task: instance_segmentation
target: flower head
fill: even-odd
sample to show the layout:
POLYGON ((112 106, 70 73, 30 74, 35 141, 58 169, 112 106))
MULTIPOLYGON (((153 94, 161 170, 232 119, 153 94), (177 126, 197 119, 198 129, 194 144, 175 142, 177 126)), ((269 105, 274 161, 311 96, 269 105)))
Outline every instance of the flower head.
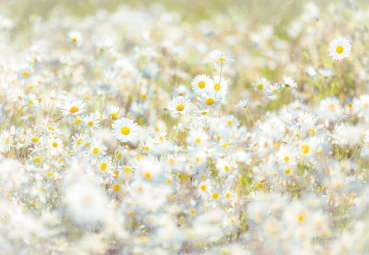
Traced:
POLYGON ((329 52, 329 56, 332 56, 334 60, 338 60, 339 61, 347 57, 349 54, 351 50, 351 45, 348 41, 348 40, 342 37, 339 37, 331 42, 330 45, 329 52))
POLYGON ((134 124, 132 120, 125 118, 123 118, 118 120, 112 125, 113 131, 113 135, 119 140, 123 142, 128 142, 126 141, 135 142, 138 136, 139 130, 140 132, 140 128, 135 122, 134 124))
POLYGON ((230 58, 230 57, 222 53, 215 52, 214 61, 215 59, 214 65, 219 64, 217 63, 225 64, 229 64, 235 62, 235 60, 230 58))
POLYGON ((191 104, 189 99, 186 98, 188 97, 179 96, 178 97, 174 97, 172 101, 169 103, 168 108, 169 111, 171 115, 182 114, 182 115, 188 112, 189 108, 189 107, 191 104))

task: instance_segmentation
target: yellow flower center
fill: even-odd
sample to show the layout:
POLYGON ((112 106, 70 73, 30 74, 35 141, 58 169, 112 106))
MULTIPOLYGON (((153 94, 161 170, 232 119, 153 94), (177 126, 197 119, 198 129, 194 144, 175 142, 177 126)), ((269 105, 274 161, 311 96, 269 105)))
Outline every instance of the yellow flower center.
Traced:
POLYGON ((10 140, 8 136, 5 140, 5 144, 8 144, 10 140))
POLYGON ((179 104, 176 106, 176 110, 179 111, 183 111, 184 109, 184 104, 179 104))
POLYGON ((226 172, 229 171, 229 167, 227 166, 225 166, 224 169, 226 172))
POLYGON ((53 131, 55 131, 54 127, 50 126, 48 126, 48 130, 53 131))
POLYGON ((311 133, 315 135, 316 134, 316 130, 314 128, 310 128, 309 130, 311 133))
POLYGON ((118 116, 117 113, 111 113, 109 116, 110 118, 116 120, 118 116))
POLYGON ((127 172, 131 172, 131 168, 127 167, 122 171, 127 172))
POLYGON ((81 122, 80 118, 79 120, 78 118, 75 122, 76 125, 80 124, 81 122))
POLYGON ((206 98, 205 104, 208 105, 213 105, 215 102, 216 101, 212 98, 208 98, 207 100, 206 98))
POLYGON ((72 115, 73 114, 79 111, 79 107, 75 106, 71 106, 73 107, 70 107, 69 111, 72 115))
POLYGON ((113 187, 114 192, 115 191, 119 191, 120 189, 120 185, 119 184, 115 184, 113 187))
POLYGON ((34 102, 31 100, 29 100, 29 104, 34 105, 34 102))
POLYGON ((28 119, 32 119, 33 117, 33 115, 29 115, 28 118, 28 119))
POLYGON ((76 143, 79 147, 83 141, 83 139, 81 138, 77 140, 76 143))
POLYGON ((257 187, 261 189, 262 187, 263 189, 264 185, 263 183, 259 183, 258 182, 257 187))
POLYGON ((318 156, 322 154, 322 151, 321 150, 316 152, 316 156, 318 156))
POLYGON ((284 156, 284 161, 287 162, 289 161, 289 157, 287 155, 285 158, 284 156))
POLYGON ((341 46, 337 46, 336 51, 339 55, 340 54, 343 53, 344 49, 344 47, 340 45, 341 46))
POLYGON ((27 71, 25 71, 21 74, 25 77, 28 77, 29 76, 29 72, 27 71))
POLYGON ((227 60, 223 57, 221 57, 217 59, 221 62, 225 62, 227 60))
POLYGON ((91 121, 90 121, 86 123, 88 124, 87 125, 90 127, 91 127, 95 124, 91 121))
POLYGON ((130 129, 129 128, 125 126, 126 127, 122 127, 121 129, 121 133, 124 135, 128 135, 130 133, 130 129))
POLYGON ((48 172, 47 175, 49 177, 53 177, 55 175, 51 172, 48 172))
POLYGON ((54 141, 53 143, 52 141, 52 145, 55 149, 56 148, 58 147, 58 143, 54 141))
POLYGON ((213 199, 217 199, 219 196, 219 194, 217 193, 213 193, 212 196, 213 199))
POLYGON ((202 89, 204 88, 206 84, 205 83, 204 81, 200 81, 198 84, 198 87, 202 89))
POLYGON ((199 139, 198 137, 195 141, 197 142, 195 143, 200 143, 201 141, 200 137, 199 139))
POLYGON ((35 157, 33 160, 33 162, 37 163, 41 161, 41 158, 39 157, 35 157))
POLYGON ((304 219, 304 215, 299 215, 298 220, 300 222, 302 222, 304 219))
POLYGON ((228 147, 230 144, 229 142, 225 142, 222 146, 224 148, 228 147))
POLYGON ((200 187, 202 191, 205 191, 206 189, 206 185, 201 185, 200 187))
POLYGON ((31 138, 32 142, 36 142, 34 143, 39 142, 39 138, 38 137, 33 137, 32 140, 31 138))
POLYGON ((221 88, 220 84, 216 83, 214 86, 214 90, 219 91, 221 88))
POLYGON ((92 151, 93 154, 97 154, 99 152, 99 148, 94 148, 92 151))
POLYGON ((287 169, 283 172, 285 172, 286 175, 287 173, 287 175, 291 173, 291 169, 287 169))
POLYGON ((229 121, 227 122, 228 126, 232 126, 233 125, 232 121, 229 121))
POLYGON ((195 215, 196 214, 196 210, 195 209, 191 209, 190 212, 190 214, 195 215))
POLYGON ((151 178, 151 174, 148 172, 146 172, 145 175, 146 178, 149 179, 151 178))
POLYGON ((261 83, 257 85, 260 90, 263 90, 264 88, 263 83, 262 85, 261 83))
POLYGON ((78 42, 77 41, 77 38, 73 38, 70 40, 74 43, 78 42))
POLYGON ((310 149, 311 148, 307 145, 303 145, 302 147, 302 151, 304 154, 308 154, 310 149))
POLYGON ((107 166, 107 164, 108 163, 104 162, 100 165, 100 168, 102 171, 106 170, 107 166))

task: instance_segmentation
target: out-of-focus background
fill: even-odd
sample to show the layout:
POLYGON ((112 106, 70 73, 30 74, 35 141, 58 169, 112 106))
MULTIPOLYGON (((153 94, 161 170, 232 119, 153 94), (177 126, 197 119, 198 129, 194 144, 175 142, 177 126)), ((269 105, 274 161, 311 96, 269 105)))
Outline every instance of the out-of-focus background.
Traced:
MULTIPOLYGON (((199 1, 195 0, 179 0, 175 1, 171 0, 151 1, 153 0, 117 0, 18 0, 6 1, 2 0, 0 3, 0 10, 8 9, 14 17, 20 17, 27 20, 30 15, 37 14, 46 18, 55 10, 62 9, 71 15, 76 15, 83 16, 93 14, 98 10, 103 9, 113 12, 122 4, 130 6, 132 8, 148 8, 157 7, 160 5, 168 11, 178 12, 184 21, 191 22, 208 19, 214 14, 221 13, 228 17, 232 17, 233 14, 242 15, 257 23, 269 23, 275 26, 282 25, 301 13, 301 10, 305 3, 309 2, 310 0, 203 0, 199 1)), ((343 0, 344 3, 352 8, 357 8, 369 4, 369 0, 343 0)), ((322 9, 329 7, 329 3, 336 3, 341 0, 311 0, 316 4, 322 9)))

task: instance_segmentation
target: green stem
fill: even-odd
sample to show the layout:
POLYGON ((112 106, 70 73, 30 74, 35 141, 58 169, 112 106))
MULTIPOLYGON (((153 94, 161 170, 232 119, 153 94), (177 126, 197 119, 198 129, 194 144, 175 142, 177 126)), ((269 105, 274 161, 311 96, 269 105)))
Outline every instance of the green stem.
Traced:
POLYGON ((248 108, 246 106, 245 110, 250 114, 252 120, 253 126, 254 127, 255 127, 254 118, 253 114, 252 114, 248 108))
POLYGON ((174 139, 173 138, 177 131, 179 122, 180 122, 182 115, 183 114, 181 114, 178 120, 175 130, 170 139, 174 139))
POLYGON ((16 121, 16 119, 20 111, 27 106, 29 106, 29 104, 26 104, 26 105, 20 108, 16 114, 13 120, 13 124, 11 125, 15 125, 16 121))
POLYGON ((222 63, 220 63, 221 67, 220 70, 220 74, 219 85, 221 83, 222 73, 222 63))

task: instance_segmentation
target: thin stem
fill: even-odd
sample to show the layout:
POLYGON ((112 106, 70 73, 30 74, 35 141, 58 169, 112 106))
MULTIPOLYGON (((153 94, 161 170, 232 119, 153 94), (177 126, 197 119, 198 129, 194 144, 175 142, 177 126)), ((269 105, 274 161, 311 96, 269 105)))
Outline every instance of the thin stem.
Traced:
POLYGON ((254 118, 253 114, 252 114, 248 108, 246 106, 245 110, 250 114, 252 120, 253 126, 254 127, 255 127, 254 118))
POLYGON ((13 124, 11 125, 15 125, 16 119, 20 111, 27 106, 29 106, 29 104, 26 104, 26 105, 19 109, 15 116, 13 120, 13 124))
POLYGON ((178 120, 175 130, 170 139, 174 139, 173 138, 177 131, 179 122, 180 122, 182 115, 183 114, 181 114, 178 120))
POLYGON ((220 70, 220 74, 219 85, 221 83, 222 73, 222 62, 219 64, 221 65, 220 70))

